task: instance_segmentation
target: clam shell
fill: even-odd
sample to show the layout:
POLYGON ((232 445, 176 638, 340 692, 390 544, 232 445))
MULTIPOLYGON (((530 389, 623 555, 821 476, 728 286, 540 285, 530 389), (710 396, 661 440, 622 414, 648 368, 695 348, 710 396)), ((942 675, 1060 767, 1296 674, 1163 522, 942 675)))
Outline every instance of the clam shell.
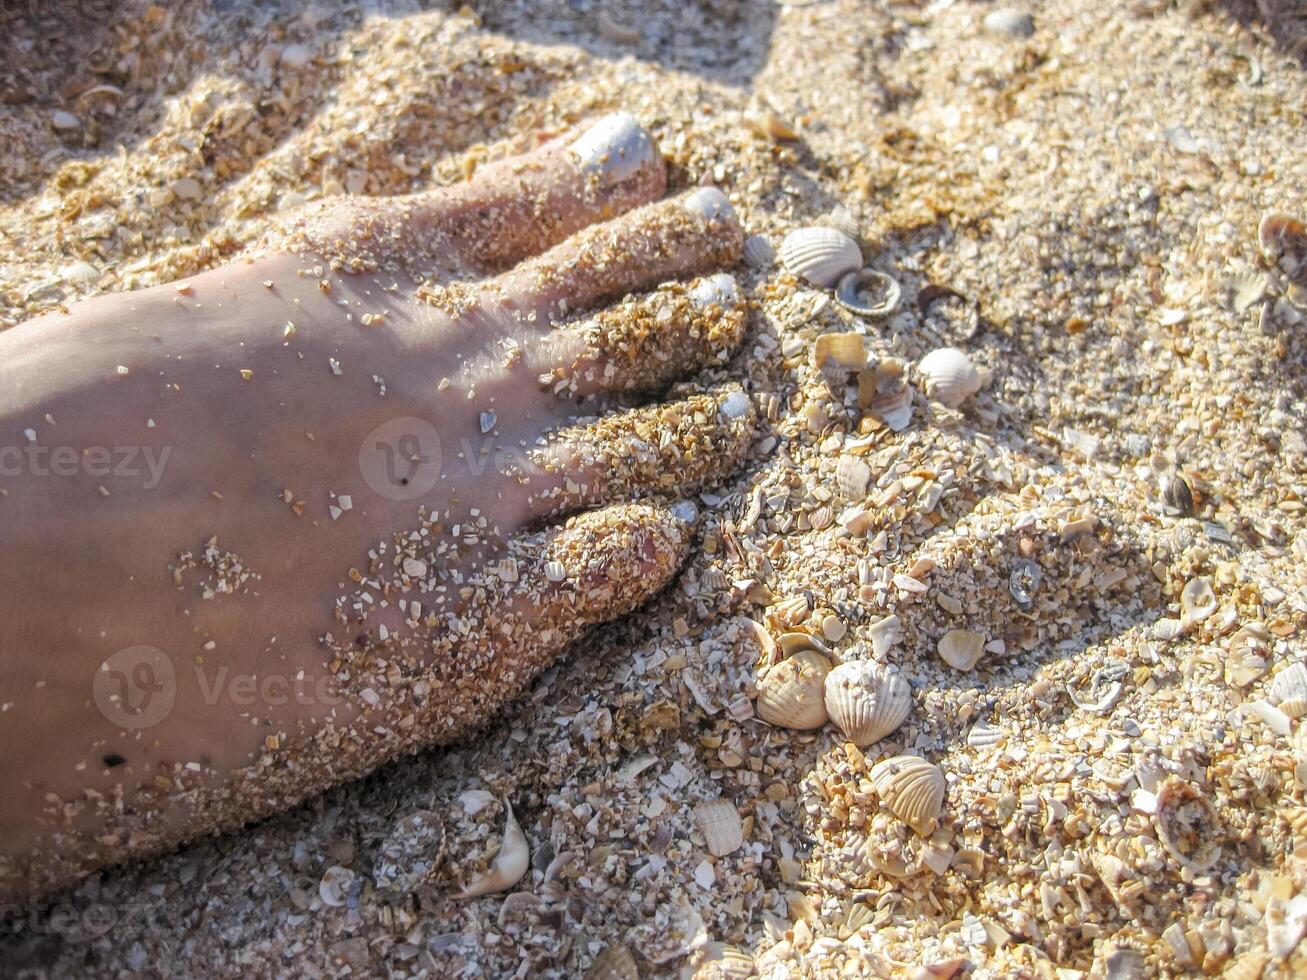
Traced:
POLYGON ((911 688, 903 675, 896 670, 868 661, 848 661, 833 668, 827 676, 824 687, 826 708, 830 717, 850 741, 862 748, 869 746, 892 733, 905 721, 912 708, 911 688))
POLYGON ((860 268, 862 261, 861 251, 855 241, 840 231, 824 227, 805 227, 794 230, 785 236, 778 252, 786 270, 814 285, 825 288, 833 286, 845 275, 860 268))
POLYGON ((830 662, 816 650, 806 649, 798 652, 768 670, 758 681, 757 688, 756 710, 759 717, 771 724, 797 730, 809 730, 819 728, 827 722, 828 716, 824 701, 824 681, 830 669, 830 662))
POLYGON ((692 980, 742 980, 755 975, 755 962, 751 954, 736 946, 719 942, 709 942, 704 946, 703 954, 692 975, 692 980))
POLYGON ((595 959, 585 974, 585 980, 639 980, 639 970, 632 952, 621 943, 606 947, 595 959))
POLYGON ((765 271, 774 265, 776 257, 776 251, 767 238, 761 235, 752 235, 745 239, 743 246, 743 258, 747 265, 756 271, 765 271))
POLYGON ((954 629, 947 632, 940 640, 937 647, 940 657, 950 666, 957 670, 966 671, 973 669, 983 656, 985 639, 982 635, 971 631, 954 629))
POLYGON ((868 356, 863 336, 853 332, 823 334, 817 337, 812 347, 812 364, 815 369, 822 370, 828 359, 834 361, 841 367, 851 371, 859 371, 868 364, 868 356))
POLYGON ((981 389, 982 378, 971 360, 963 351, 949 346, 931 351, 917 365, 922 376, 926 395, 950 408, 956 408, 969 397, 981 389))
POLYGON ((743 822, 734 804, 724 798, 697 805, 692 812, 697 826, 704 839, 706 847, 710 854, 719 857, 729 855, 741 847, 743 842, 743 822))
POLYGON ((1002 728, 982 720, 975 723, 969 731, 967 737, 968 744, 974 748, 987 748, 999 744, 1003 739, 1005 734, 1002 728))
POLYGON ((1269 692, 1272 699, 1286 715, 1292 718, 1300 717, 1307 712, 1307 665, 1299 660, 1276 675, 1270 686, 1269 692))
POLYGON ((871 467, 860 457, 845 454, 841 456, 836 465, 836 481, 840 491, 846 500, 855 502, 863 500, 872 474, 871 467))
POLYGON ((873 269, 865 269, 849 273, 840 279, 836 292, 836 301, 856 315, 870 317, 886 316, 896 309, 901 299, 901 288, 896 280, 884 273, 873 269))
POLYGON ((1201 873, 1215 863, 1221 852, 1219 816, 1210 801, 1193 785, 1176 777, 1170 777, 1157 794, 1157 808, 1154 815, 1159 839, 1168 853, 1184 867, 1195 873, 1201 873))
POLYGON ((883 760, 870 769, 869 777, 874 789, 887 808, 922 836, 927 836, 934 831, 940 815, 946 787, 944 776, 938 767, 916 756, 900 755, 883 760))

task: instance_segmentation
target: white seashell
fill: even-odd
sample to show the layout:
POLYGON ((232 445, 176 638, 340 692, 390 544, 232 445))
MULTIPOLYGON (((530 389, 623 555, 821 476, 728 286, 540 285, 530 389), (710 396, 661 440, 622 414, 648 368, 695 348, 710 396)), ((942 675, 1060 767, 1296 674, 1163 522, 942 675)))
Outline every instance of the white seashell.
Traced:
POLYGON ((1159 839, 1168 853, 1186 868, 1195 873, 1201 873, 1215 863, 1221 852, 1220 836, 1221 830, 1219 817, 1211 802, 1193 785, 1177 777, 1170 777, 1157 793, 1157 810, 1154 816, 1159 839))
POLYGON ((1187 632, 1210 617, 1218 609, 1218 602, 1208 577, 1195 577, 1187 583, 1181 595, 1181 630, 1187 632))
POLYGON ((63 281, 76 286, 87 287, 95 284, 101 275, 100 271, 92 264, 83 260, 78 260, 66 266, 61 270, 60 274, 63 281))
POLYGON ((332 866, 326 870, 319 884, 319 895, 324 904, 330 907, 340 907, 345 905, 348 900, 351 889, 355 884, 358 878, 356 872, 343 866, 332 866))
POLYGON ((984 651, 985 638, 980 634, 966 630, 955 629, 947 631, 936 646, 940 657, 950 666, 957 670, 966 671, 973 669, 979 661, 984 651))
POLYGON ((1005 738, 1005 732, 999 727, 982 720, 975 723, 969 731, 967 737, 968 744, 974 748, 988 748, 998 744, 1005 738))
POLYGON ((1263 920, 1267 937, 1267 944, 1271 953, 1278 958, 1286 958, 1295 951, 1307 930, 1307 894, 1299 894, 1286 901, 1278 896, 1271 897, 1267 902, 1263 920))
POLYGON ((1297 718, 1307 713, 1307 665, 1299 660, 1278 673, 1271 683, 1269 691, 1271 697, 1283 712, 1291 718, 1297 718))
POLYGON ((567 571, 562 562, 556 560, 552 560, 545 563, 544 570, 545 576, 548 581, 552 583, 557 583, 567 579, 567 571))
POLYGON ((897 308, 901 299, 901 288, 896 280, 884 273, 871 269, 848 273, 840 279, 836 292, 836 301, 856 315, 867 317, 887 316, 897 308))
POLYGON ((817 337, 812 347, 812 364, 815 369, 821 370, 828 360, 833 360, 842 368, 852 371, 859 371, 868 364, 868 356, 863 336, 854 332, 823 334, 817 337))
POLYGON ((843 233, 832 228, 818 227, 805 227, 794 230, 785 236, 779 250, 781 260, 788 271, 816 286, 828 288, 834 285, 845 275, 860 268, 862 263, 861 252, 856 242, 843 233))
POLYGON ((867 630, 867 634, 872 643, 874 654, 878 657, 882 657, 901 639, 901 620, 895 615, 891 614, 871 625, 867 630))
POLYGON ((632 952, 621 943, 606 947, 595 959, 585 974, 585 980, 639 980, 640 973, 632 952))
POLYGON ((719 857, 729 855, 741 847, 743 842, 743 822, 734 804, 724 798, 697 805, 693 811, 695 822, 704 838, 705 845, 710 854, 719 857))
POLYGON ((894 432, 902 431, 910 424, 913 412, 913 403, 911 389, 905 385, 898 390, 873 396, 868 406, 868 411, 894 432))
POLYGON ((809 730, 819 728, 828 721, 824 700, 824 681, 830 669, 830 662, 816 650, 808 649, 798 652, 769 669, 759 678, 756 708, 758 716, 771 724, 797 730, 809 730))
POLYGON ((692 975, 692 980, 744 980, 755 975, 756 969, 752 955, 745 950, 733 945, 714 941, 704 945, 702 954, 692 975))
POLYGON ((830 657, 833 651, 819 638, 812 634, 800 631, 793 631, 782 634, 777 641, 783 656, 788 657, 805 650, 815 650, 825 656, 830 657))
POLYGON ((472 898, 505 890, 518 882, 528 870, 530 855, 529 844, 515 817, 510 803, 505 799, 505 828, 501 845, 486 874, 454 897, 459 899, 472 898))
POLYGON ((766 271, 775 263, 776 251, 768 239, 761 235, 752 235, 745 239, 743 246, 743 258, 747 265, 756 271, 766 271))
POLYGON ((1033 35, 1035 28, 1032 16, 1027 12, 1011 8, 999 8, 988 13, 983 19, 983 25, 989 31, 1013 37, 1029 37, 1033 35))
POLYGON ((846 454, 841 456, 836 465, 836 483, 845 499, 852 502, 862 501, 866 494, 866 490, 872 474, 871 467, 860 457, 846 454))
POLYGON ((869 746, 897 730, 911 712, 912 700, 910 685, 899 671, 868 661, 848 661, 833 668, 826 677, 824 691, 826 709, 830 717, 850 741, 862 748, 869 746))
POLYGON ((938 824, 946 787, 944 776, 938 767, 916 756, 898 755, 881 761, 870 770, 869 777, 874 789, 887 808, 922 836, 929 836, 938 824))
POLYGON ((982 387, 981 376, 968 356, 960 350, 949 346, 931 351, 918 363, 918 369, 924 380, 924 388, 926 395, 950 408, 956 408, 982 387))

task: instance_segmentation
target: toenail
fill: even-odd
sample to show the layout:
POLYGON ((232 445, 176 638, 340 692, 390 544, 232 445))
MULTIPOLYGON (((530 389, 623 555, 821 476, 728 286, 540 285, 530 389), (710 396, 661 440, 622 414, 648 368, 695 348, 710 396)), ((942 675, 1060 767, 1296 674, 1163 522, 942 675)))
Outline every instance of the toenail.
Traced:
POLYGON ((720 411, 723 416, 728 419, 736 419, 744 416, 750 411, 750 401, 747 395, 741 390, 735 390, 728 394, 721 404, 720 411))
POLYGON ((673 516, 679 520, 687 524, 692 524, 698 519, 698 510, 695 504, 691 501, 687 499, 683 499, 674 504, 670 507, 670 511, 673 516))
POLYGON ((736 306, 740 301, 740 295, 734 277, 727 273, 720 273, 702 279, 695 284, 690 293, 691 299, 699 309, 715 304, 725 307, 736 306))
POLYGON ((612 183, 623 181, 633 176, 656 156, 656 150, 649 135, 629 113, 614 113, 600 119, 571 145, 570 149, 578 158, 584 169, 601 172, 607 182, 612 183))
POLYGON ((734 211, 726 197, 719 189, 711 187, 705 187, 697 190, 686 197, 683 202, 684 206, 702 214, 712 220, 726 219, 734 217, 734 211))

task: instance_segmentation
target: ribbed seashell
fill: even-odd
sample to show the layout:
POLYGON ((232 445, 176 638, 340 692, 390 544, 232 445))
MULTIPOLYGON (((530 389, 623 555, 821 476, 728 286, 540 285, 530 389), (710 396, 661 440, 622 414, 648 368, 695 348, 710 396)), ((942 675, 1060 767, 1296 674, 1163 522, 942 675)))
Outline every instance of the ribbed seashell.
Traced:
POLYGON ((825 288, 833 287, 844 275, 861 267, 862 261, 861 251, 855 241, 843 233, 832 228, 820 227, 805 227, 794 230, 785 236, 779 250, 781 260, 788 271, 814 285, 825 288))
POLYGON ((626 946, 619 943, 606 947, 594 960, 585 975, 585 980, 639 980, 639 970, 633 954, 626 946))
POLYGON ((827 722, 828 716, 824 701, 824 681, 830 669, 830 661, 814 650, 802 650, 769 669, 758 680, 756 706, 758 716, 773 725, 798 730, 809 730, 819 728, 827 722))
POLYGON ((987 748, 999 744, 1005 736, 1003 729, 986 721, 981 720, 976 722, 969 731, 967 737, 968 744, 974 748, 987 748))
POLYGON ((776 257, 776 251, 768 239, 761 235, 753 235, 746 238, 743 244, 743 258, 747 265, 756 271, 765 271, 774 265, 776 257))
POLYGON ((947 664, 957 670, 966 671, 973 669, 982 657, 985 640, 982 635, 968 630, 953 629, 945 633, 938 643, 937 649, 940 656, 947 664))
POLYGON ((896 309, 901 299, 901 288, 897 281, 885 273, 870 268, 845 274, 840 280, 836 290, 836 301, 855 315, 869 317, 887 316, 896 309))
POLYGON ((549 582, 556 583, 563 581, 567 578, 567 570, 561 561, 552 560, 545 563, 544 570, 546 578, 549 582))
POLYGON ((1172 777, 1159 789, 1154 817, 1159 839, 1168 853, 1182 865, 1196 874, 1205 871, 1219 858, 1221 850, 1220 836, 1221 828, 1219 817, 1212 803, 1193 785, 1177 777, 1172 777))
POLYGON ((692 980, 744 980, 755 975, 755 962, 751 954, 737 946, 719 942, 709 942, 704 946, 702 954, 692 975, 692 980))
POLYGON ((845 499, 852 502, 863 501, 872 474, 871 467, 862 458, 844 453, 837 462, 835 472, 837 486, 845 499))
POLYGON ((1282 711, 1292 719, 1307 714, 1307 665, 1299 660, 1276 675, 1271 684, 1269 693, 1282 711))
POLYGON ((721 569, 715 566, 711 566, 703 571, 700 580, 704 589, 710 592, 718 592, 726 590, 730 584, 727 574, 721 569))
POLYGON ((987 13, 983 19, 983 25, 989 31, 1006 35, 1012 37, 1029 37, 1033 35, 1035 27, 1032 16, 1027 12, 1012 8, 1000 8, 987 13))
POLYGON ((950 347, 932 350, 918 363, 918 369, 922 376, 926 395, 950 408, 956 408, 981 388, 982 382, 981 376, 969 357, 963 351, 950 347))
POLYGON ((873 788, 887 808, 922 836, 927 836, 934 831, 940 815, 946 787, 944 776, 938 767, 916 756, 900 755, 885 759, 873 766, 869 774, 873 788))
POLYGON ((815 339, 812 350, 812 364, 815 369, 821 370, 828 360, 832 360, 838 365, 846 370, 859 371, 868 364, 868 354, 863 336, 855 332, 821 334, 815 339))
POLYGON ((835 667, 827 674, 824 687, 826 708, 830 717, 850 741, 862 749, 893 733, 906 719, 912 708, 911 688, 906 679, 895 669, 864 660, 846 662, 835 667))
POLYGON ((1244 953, 1235 959, 1221 974, 1222 980, 1261 980, 1270 959, 1266 954, 1254 951, 1244 953))
POLYGON ((692 812, 697 826, 704 839, 707 850, 713 855, 719 857, 728 855, 739 849, 743 842, 743 822, 734 804, 724 798, 697 805, 692 812))

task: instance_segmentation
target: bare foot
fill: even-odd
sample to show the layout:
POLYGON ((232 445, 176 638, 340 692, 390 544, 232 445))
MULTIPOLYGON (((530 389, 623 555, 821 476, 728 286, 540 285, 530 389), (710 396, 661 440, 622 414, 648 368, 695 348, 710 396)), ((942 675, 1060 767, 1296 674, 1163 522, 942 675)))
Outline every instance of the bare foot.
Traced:
POLYGON ((514 697, 583 630, 633 609, 668 582, 688 550, 694 506, 673 501, 736 464, 750 435, 752 407, 739 387, 676 392, 635 409, 624 402, 724 359, 744 331, 744 307, 729 276, 707 274, 736 260, 741 233, 721 192, 705 188, 664 201, 663 164, 648 136, 629 117, 617 116, 485 169, 470 184, 404 200, 348 200, 318 207, 270 236, 261 255, 166 287, 103 297, 0 333, 0 619, 7 625, 0 654, 0 895, 35 895, 97 868, 265 815, 404 752, 457 737, 514 697))

